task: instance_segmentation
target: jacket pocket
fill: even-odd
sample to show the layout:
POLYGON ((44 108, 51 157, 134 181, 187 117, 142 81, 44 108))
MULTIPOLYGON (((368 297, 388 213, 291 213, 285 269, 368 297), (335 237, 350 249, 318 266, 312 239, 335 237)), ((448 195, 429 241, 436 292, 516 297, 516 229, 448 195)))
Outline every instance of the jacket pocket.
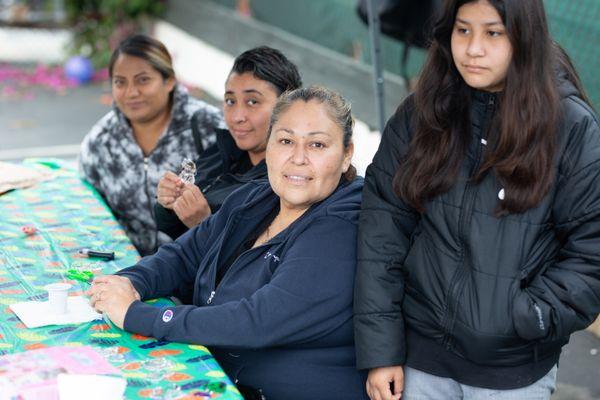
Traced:
POLYGON ((558 240, 550 225, 544 228, 544 232, 539 232, 529 245, 524 249, 523 260, 519 269, 520 287, 525 288, 538 276, 544 273, 546 269, 556 261, 560 247, 558 240))
POLYGON ((539 340, 548 336, 549 331, 553 315, 553 307, 545 301, 546 296, 543 288, 536 286, 536 279, 545 273, 548 268, 556 262, 558 251, 554 236, 547 235, 540 242, 532 253, 529 258, 529 262, 521 269, 519 277, 519 288, 514 299, 513 310, 513 321, 517 334, 524 339, 533 340, 539 340))
POLYGON ((513 321, 517 334, 522 338, 529 340, 537 340, 545 338, 549 332, 552 308, 540 299, 539 293, 540 289, 526 287, 518 291, 513 307, 513 321))

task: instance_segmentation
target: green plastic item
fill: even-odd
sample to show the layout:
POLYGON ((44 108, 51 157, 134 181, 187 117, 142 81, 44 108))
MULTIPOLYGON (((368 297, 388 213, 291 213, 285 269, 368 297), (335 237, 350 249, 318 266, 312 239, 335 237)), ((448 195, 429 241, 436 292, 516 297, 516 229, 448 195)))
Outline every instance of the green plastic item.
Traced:
POLYGON ((69 269, 66 275, 68 279, 77 280, 83 282, 91 283, 94 277, 94 276, 93 272, 89 271, 82 271, 74 269, 69 269))

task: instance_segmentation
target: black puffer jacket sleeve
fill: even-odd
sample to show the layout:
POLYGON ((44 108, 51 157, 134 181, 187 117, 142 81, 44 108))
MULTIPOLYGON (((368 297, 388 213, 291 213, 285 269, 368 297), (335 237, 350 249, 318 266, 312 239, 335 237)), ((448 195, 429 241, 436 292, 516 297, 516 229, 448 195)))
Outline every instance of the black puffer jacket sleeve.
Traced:
POLYGON ((154 206, 154 212, 155 218, 157 225, 158 230, 166 234, 174 240, 180 236, 184 233, 189 229, 177 216, 173 211, 165 208, 157 202, 154 206))
POLYGON ((409 247, 410 238, 418 219, 418 214, 398 198, 393 191, 392 181, 401 159, 407 151, 410 139, 409 119, 412 112, 412 98, 408 98, 388 122, 384 131, 380 145, 371 165, 367 169, 359 224, 357 273, 355 283, 354 312, 355 339, 357 355, 357 368, 363 369, 404 364, 406 353, 404 341, 404 324, 401 306, 404 290, 403 275, 401 269, 409 247))
POLYGON ((565 107, 562 130, 567 133, 557 181, 557 188, 552 209, 556 235, 562 245, 554 262, 542 266, 531 276, 523 277, 522 288, 514 304, 513 316, 516 330, 521 337, 534 340, 555 341, 591 324, 600 311, 600 125, 593 112, 579 99, 572 97, 564 100, 565 107))

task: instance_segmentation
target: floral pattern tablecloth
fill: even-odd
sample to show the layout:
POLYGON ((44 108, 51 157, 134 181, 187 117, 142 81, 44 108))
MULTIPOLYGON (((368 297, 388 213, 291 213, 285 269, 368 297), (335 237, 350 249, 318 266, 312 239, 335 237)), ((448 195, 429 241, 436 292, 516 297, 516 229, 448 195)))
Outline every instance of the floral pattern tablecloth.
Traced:
MULTIPOLYGON (((105 321, 98 321, 77 325, 50 326, 32 329, 27 329, 9 308, 9 304, 30 300, 45 300, 47 295, 43 287, 48 283, 66 281, 74 285, 69 295, 81 295, 87 288, 87 283, 67 279, 68 269, 107 274, 131 265, 139 259, 139 255, 98 194, 90 187, 81 181, 73 164, 56 160, 30 160, 24 164, 37 169, 52 170, 53 178, 26 189, 16 190, 0 196, 0 322, 0 355, 59 345, 75 346, 92 345, 121 371, 127 382, 126 399, 158 398, 185 399, 217 398, 222 399, 242 399, 239 393, 205 346, 167 342, 128 333, 105 321), (116 252, 114 261, 87 258, 77 252, 84 248, 116 252), (27 235, 21 229, 25 226, 35 227, 35 234, 27 235)), ((169 300, 156 300, 157 306, 169 300)))

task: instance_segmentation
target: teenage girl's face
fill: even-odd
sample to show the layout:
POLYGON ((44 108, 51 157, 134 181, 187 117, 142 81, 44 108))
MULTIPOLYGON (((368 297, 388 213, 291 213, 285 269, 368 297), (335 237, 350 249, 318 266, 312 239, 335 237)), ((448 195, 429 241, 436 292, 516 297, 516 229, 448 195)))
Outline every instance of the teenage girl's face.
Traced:
POLYGON ((485 0, 469 2, 460 7, 457 13, 451 39, 451 46, 454 63, 465 82, 473 88, 490 92, 495 92, 503 90, 507 73, 512 57, 512 47, 501 18, 496 9, 485 0))
POLYGON ((237 147, 248 152, 252 163, 256 164, 265 157, 268 131, 272 111, 279 95, 269 82, 257 78, 250 72, 239 74, 232 72, 226 83, 223 111, 225 121, 237 147))
POLYGON ((124 54, 120 54, 113 67, 112 86, 112 95, 117 106, 132 123, 147 123, 169 112, 169 93, 173 90, 175 83, 174 78, 163 79, 162 75, 146 61, 141 58, 124 54))

